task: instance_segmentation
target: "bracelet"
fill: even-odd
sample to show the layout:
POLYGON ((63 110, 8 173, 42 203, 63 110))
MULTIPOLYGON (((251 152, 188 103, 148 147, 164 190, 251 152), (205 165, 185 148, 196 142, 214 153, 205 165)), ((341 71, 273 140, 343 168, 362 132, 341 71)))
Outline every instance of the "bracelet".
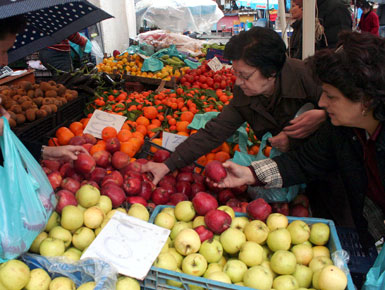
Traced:
POLYGON ((40 154, 42 159, 44 159, 43 156, 44 151, 47 146, 43 145, 41 148, 41 154, 40 154))

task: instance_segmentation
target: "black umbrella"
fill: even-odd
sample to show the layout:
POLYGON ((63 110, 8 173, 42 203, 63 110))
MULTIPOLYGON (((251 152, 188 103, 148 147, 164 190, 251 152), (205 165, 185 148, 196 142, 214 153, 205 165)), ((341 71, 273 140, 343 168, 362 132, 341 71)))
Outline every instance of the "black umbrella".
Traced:
POLYGON ((8 53, 8 58, 10 63, 48 46, 58 43, 72 34, 103 20, 113 17, 109 14, 85 0, 0 0, 0 19, 23 14, 27 20, 27 26, 23 33, 18 34, 15 44, 8 53))

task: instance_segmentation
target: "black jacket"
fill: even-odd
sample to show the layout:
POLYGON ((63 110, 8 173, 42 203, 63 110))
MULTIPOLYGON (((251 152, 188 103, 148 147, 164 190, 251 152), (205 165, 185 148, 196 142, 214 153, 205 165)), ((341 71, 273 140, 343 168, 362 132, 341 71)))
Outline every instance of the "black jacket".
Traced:
MULTIPOLYGON (((345 186, 353 213, 353 218, 363 246, 366 247, 373 245, 374 241, 367 231, 367 223, 363 216, 363 208, 368 182, 363 160, 363 150, 361 144, 352 128, 347 127, 335 126, 327 122, 309 141, 295 151, 292 151, 274 158, 278 165, 280 173, 283 179, 283 185, 284 187, 296 184, 306 183, 319 177, 339 169, 345 186)), ((385 126, 384 122, 376 143, 376 158, 380 176, 385 189, 385 126)))
POLYGON ((318 13, 318 17, 320 21, 324 28, 328 46, 327 46, 324 38, 319 48, 323 48, 327 47, 332 48, 336 47, 338 40, 338 35, 340 31, 346 30, 351 31, 352 27, 352 17, 347 5, 343 1, 339 0, 317 0, 318 13))
POLYGON ((302 34, 303 36, 302 29, 302 20, 297 20, 291 25, 293 29, 292 36, 291 34, 290 39, 288 53, 291 58, 302 59, 302 34))

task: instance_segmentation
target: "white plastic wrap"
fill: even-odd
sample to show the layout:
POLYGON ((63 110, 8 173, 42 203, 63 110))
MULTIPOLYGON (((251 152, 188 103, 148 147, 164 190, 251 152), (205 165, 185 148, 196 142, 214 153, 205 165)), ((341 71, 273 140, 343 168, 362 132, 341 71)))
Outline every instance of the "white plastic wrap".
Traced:
POLYGON ((157 26, 162 29, 168 30, 174 32, 182 32, 186 31, 203 33, 204 32, 209 32, 212 26, 220 20, 224 15, 222 11, 218 7, 217 3, 211 0, 164 0, 160 1, 150 0, 141 0, 136 5, 136 14, 138 19, 147 21, 157 26))
POLYGON ((347 251, 343 250, 338 250, 334 252, 333 252, 331 256, 334 264, 336 266, 339 268, 347 275, 349 274, 349 269, 347 266, 350 257, 347 251))
POLYGON ((169 47, 170 45, 174 44, 179 52, 185 52, 193 56, 197 56, 201 54, 201 49, 204 41, 190 38, 190 37, 181 34, 169 32, 169 33, 163 30, 155 30, 139 34, 138 38, 140 43, 144 42, 155 47, 156 49, 160 49, 169 47))

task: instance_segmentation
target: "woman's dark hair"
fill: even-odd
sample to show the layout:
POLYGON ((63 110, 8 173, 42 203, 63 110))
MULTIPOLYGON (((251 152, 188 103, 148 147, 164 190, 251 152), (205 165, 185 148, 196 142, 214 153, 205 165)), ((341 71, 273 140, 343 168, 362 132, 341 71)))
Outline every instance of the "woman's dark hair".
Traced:
POLYGON ((232 37, 226 45, 224 53, 225 58, 232 60, 243 60, 248 65, 258 68, 263 76, 267 78, 276 75, 281 71, 286 59, 286 48, 285 44, 279 35, 274 30, 260 27, 254 27, 249 30, 240 32, 240 34, 232 37))
POLYGON ((359 2, 358 2, 357 6, 362 9, 369 9, 371 12, 373 8, 372 4, 367 1, 363 0, 359 2))
POLYGON ((4 39, 7 35, 8 34, 15 34, 19 33, 23 31, 26 25, 26 20, 24 16, 23 15, 19 15, 17 16, 9 17, 4 19, 0 19, 0 40, 4 39))
POLYGON ((343 32, 339 35, 339 42, 335 50, 327 49, 318 51, 315 55, 305 60, 310 66, 316 78, 322 82, 332 85, 341 91, 344 96, 354 102, 361 102, 374 111, 374 118, 381 121, 385 121, 385 39, 379 37, 369 33, 343 32))

